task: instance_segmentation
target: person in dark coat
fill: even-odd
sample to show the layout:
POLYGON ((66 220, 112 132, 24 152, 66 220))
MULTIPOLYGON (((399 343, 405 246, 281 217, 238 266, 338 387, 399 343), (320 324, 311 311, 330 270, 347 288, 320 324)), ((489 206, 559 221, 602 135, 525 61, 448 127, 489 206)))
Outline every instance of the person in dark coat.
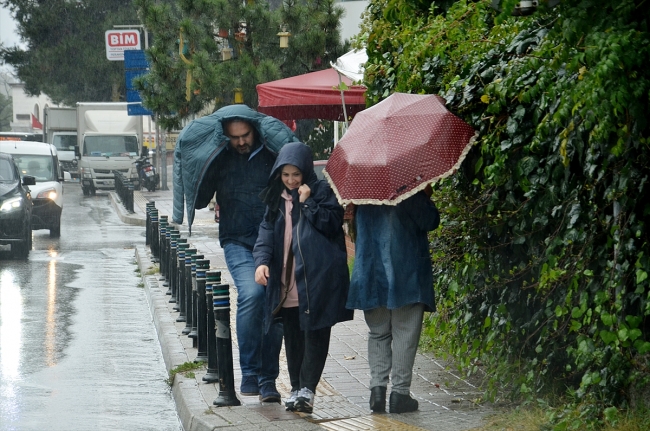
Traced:
POLYGON ((429 249, 428 232, 437 228, 439 224, 439 212, 430 198, 431 189, 428 185, 424 190, 418 192, 394 206, 386 205, 356 205, 354 219, 356 229, 355 256, 347 307, 364 311, 364 317, 369 328, 368 355, 371 376, 370 383, 370 407, 373 412, 385 412, 387 386, 390 378, 392 385, 389 404, 390 413, 403 413, 417 410, 418 402, 410 396, 412 370, 421 332, 424 311, 435 311, 431 258, 429 249))
POLYGON ((282 318, 288 367, 292 387, 290 396, 285 403, 287 410, 312 413, 315 391, 325 365, 329 347, 331 328, 336 323, 353 319, 353 311, 345 308, 349 285, 349 274, 342 221, 344 212, 328 183, 315 177, 311 149, 303 143, 289 143, 282 148, 274 164, 267 187, 261 194, 267 207, 253 252, 256 268, 256 282, 266 286, 265 320, 267 329, 276 316, 282 318))
POLYGON ((215 159, 205 175, 203 184, 216 192, 216 201, 220 208, 219 239, 228 269, 237 290, 237 302, 236 325, 242 379, 240 389, 242 396, 252 396, 259 395, 260 401, 281 403, 281 396, 277 389, 275 382, 279 372, 279 355, 281 350, 283 330, 278 322, 272 328, 264 327, 263 312, 265 297, 265 288, 255 282, 255 264, 252 252, 266 207, 259 197, 259 193, 265 188, 276 157, 263 143, 253 122, 244 117, 236 117, 222 120, 224 132, 230 142, 215 159))

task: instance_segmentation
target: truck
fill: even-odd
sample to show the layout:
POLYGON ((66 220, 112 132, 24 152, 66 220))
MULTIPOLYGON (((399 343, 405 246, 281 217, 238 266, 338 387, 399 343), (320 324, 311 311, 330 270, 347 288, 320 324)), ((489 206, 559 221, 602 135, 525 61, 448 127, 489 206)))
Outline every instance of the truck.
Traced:
POLYGON ((82 190, 84 195, 94 195, 97 190, 111 190, 115 188, 115 171, 119 172, 139 186, 138 175, 134 162, 141 155, 143 143, 143 131, 142 120, 140 116, 129 116, 127 112, 127 103, 117 102, 77 102, 77 146, 75 150, 77 154, 82 190))
POLYGON ((65 107, 54 107, 46 106, 44 110, 43 137, 44 142, 54 145, 57 149, 59 158, 59 162, 63 170, 69 172, 72 178, 79 178, 78 163, 75 153, 75 147, 77 144, 77 114, 75 108, 65 107))

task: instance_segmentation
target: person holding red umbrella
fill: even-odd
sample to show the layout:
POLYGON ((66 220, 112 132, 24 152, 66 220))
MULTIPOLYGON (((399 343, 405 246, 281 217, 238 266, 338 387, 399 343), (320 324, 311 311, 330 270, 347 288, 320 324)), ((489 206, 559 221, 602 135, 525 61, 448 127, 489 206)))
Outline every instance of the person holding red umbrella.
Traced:
POLYGON ((417 410, 418 402, 410 396, 412 370, 422 328, 423 312, 435 310, 431 260, 429 249, 428 232, 437 228, 439 224, 439 211, 430 198, 432 188, 428 187, 394 206, 386 205, 356 205, 354 219, 356 231, 355 258, 346 308, 363 310, 365 319, 369 328, 368 355, 371 377, 370 409, 378 414, 385 412, 387 386, 390 378, 392 385, 389 404, 390 413, 403 413, 417 410))
POLYGON ((456 173, 478 136, 473 128, 446 108, 444 99, 436 95, 394 93, 377 104, 357 114, 346 133, 333 150, 323 172, 342 205, 353 204, 357 207, 354 219, 356 226, 355 259, 347 308, 363 310, 369 328, 368 353, 371 376, 370 408, 374 412, 385 412, 387 387, 390 379, 392 386, 389 407, 391 413, 403 413, 417 410, 418 402, 410 396, 412 371, 422 326, 423 312, 435 310, 431 260, 429 249, 428 232, 439 226, 439 213, 431 198, 431 184, 456 173))

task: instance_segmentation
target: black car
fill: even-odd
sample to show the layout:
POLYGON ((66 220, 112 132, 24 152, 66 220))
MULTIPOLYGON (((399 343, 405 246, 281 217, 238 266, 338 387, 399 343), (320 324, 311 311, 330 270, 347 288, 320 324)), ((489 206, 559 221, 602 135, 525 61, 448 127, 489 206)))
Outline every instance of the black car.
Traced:
POLYGON ((0 153, 0 245, 10 244, 12 254, 19 259, 26 259, 32 247, 32 232, 31 223, 33 203, 29 188, 27 186, 36 184, 34 177, 25 175, 21 180, 19 171, 13 158, 10 154, 0 153))

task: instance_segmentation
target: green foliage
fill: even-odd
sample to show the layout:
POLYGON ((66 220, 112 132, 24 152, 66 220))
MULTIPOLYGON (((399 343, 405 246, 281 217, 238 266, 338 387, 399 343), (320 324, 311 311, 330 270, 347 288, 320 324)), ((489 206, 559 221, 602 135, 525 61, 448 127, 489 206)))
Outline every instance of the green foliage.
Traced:
POLYGON ((174 381, 176 374, 180 373, 184 375, 188 378, 195 378, 194 370, 201 369, 205 367, 204 363, 198 362, 186 362, 182 364, 169 371, 169 377, 165 380, 169 386, 173 386, 174 381))
POLYGON ((442 211, 442 227, 432 236, 438 310, 429 329, 433 340, 460 359, 465 370, 471 374, 478 359, 490 368, 490 396, 508 390, 511 396, 537 397, 541 392, 555 387, 568 388, 582 409, 580 422, 595 423, 608 415, 606 407, 628 405, 631 383, 647 384, 648 368, 643 359, 650 350, 649 232, 646 223, 650 210, 648 179, 650 163, 650 71, 649 2, 629 0, 564 1, 552 10, 542 4, 536 13, 527 17, 510 17, 515 2, 504 2, 501 14, 490 7, 490 0, 456 2, 445 12, 432 3, 428 13, 386 18, 385 0, 371 0, 364 21, 365 36, 358 43, 366 43, 369 60, 366 69, 367 98, 374 104, 393 92, 436 93, 447 99, 447 107, 470 123, 481 135, 456 177, 437 186, 435 197, 442 211))
POLYGON ((239 102, 235 97, 236 91, 241 91, 244 103, 253 108, 258 106, 256 84, 327 68, 329 63, 345 52, 345 46, 340 43, 339 19, 344 11, 331 0, 285 1, 280 9, 274 9, 265 1, 244 2, 231 0, 178 1, 168 5, 154 0, 135 0, 144 22, 153 34, 153 43, 148 53, 151 64, 151 72, 137 80, 136 85, 143 95, 144 104, 158 115, 159 124, 168 129, 179 128, 183 120, 212 109, 239 102), (289 48, 280 49, 278 35, 283 23, 291 34, 289 48), (232 49, 232 59, 223 61, 222 50, 232 49))
POLYGON ((10 125, 13 115, 12 98, 0 93, 0 131, 7 131, 11 130, 10 125))
POLYGON ((105 33, 116 25, 139 24, 133 3, 114 0, 87 0, 83 1, 49 0, 45 3, 28 0, 3 0, 1 3, 14 12, 18 25, 18 32, 26 45, 25 49, 16 46, 0 48, 0 60, 14 67, 18 77, 25 85, 25 92, 33 95, 46 94, 56 103, 62 103, 73 106, 77 101, 98 101, 125 100, 125 84, 123 62, 106 60, 105 33))

